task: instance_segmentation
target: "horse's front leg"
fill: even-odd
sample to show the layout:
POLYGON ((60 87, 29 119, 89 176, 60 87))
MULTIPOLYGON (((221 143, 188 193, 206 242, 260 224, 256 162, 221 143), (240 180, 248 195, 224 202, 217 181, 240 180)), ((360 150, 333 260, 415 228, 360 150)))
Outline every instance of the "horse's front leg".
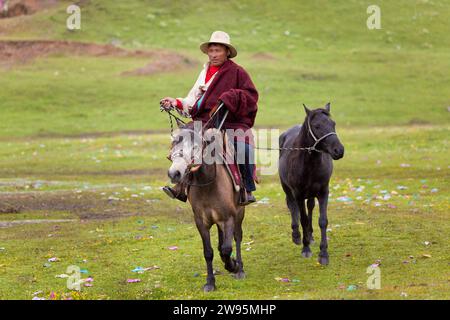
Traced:
POLYGON ((329 261, 329 256, 327 250, 328 246, 327 237, 327 231, 328 221, 327 216, 328 194, 328 188, 321 194, 320 194, 318 198, 320 214, 319 219, 319 226, 321 230, 321 238, 319 258, 318 260, 321 265, 328 265, 329 261))
POLYGON ((236 244, 236 260, 239 267, 238 271, 235 275, 236 280, 237 279, 241 279, 245 278, 245 273, 243 267, 243 263, 241 253, 241 244, 243 236, 242 223, 244 217, 244 213, 242 208, 242 213, 239 213, 237 217, 234 229, 234 237, 236 244))
POLYGON ((215 277, 213 271, 213 259, 214 253, 211 245, 210 234, 210 226, 205 226, 201 218, 195 218, 197 228, 201 236, 203 244, 204 256, 207 266, 207 281, 203 288, 204 292, 208 292, 216 290, 215 283, 215 277))
POLYGON ((309 246, 310 246, 309 224, 309 222, 305 207, 305 200, 301 200, 300 202, 299 200, 298 206, 300 210, 300 218, 302 227, 303 235, 303 246, 302 253, 301 253, 303 257, 308 258, 312 256, 312 253, 309 246))

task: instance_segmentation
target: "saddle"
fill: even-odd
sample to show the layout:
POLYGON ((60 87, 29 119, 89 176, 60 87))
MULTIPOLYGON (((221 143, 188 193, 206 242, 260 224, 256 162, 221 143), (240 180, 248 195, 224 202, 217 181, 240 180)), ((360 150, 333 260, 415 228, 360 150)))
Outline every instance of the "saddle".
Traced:
MULTIPOLYGON (((247 202, 247 193, 244 184, 241 171, 237 162, 237 156, 236 152, 230 152, 232 150, 234 151, 234 146, 229 141, 227 134, 223 130, 223 144, 225 147, 222 156, 223 162, 226 169, 232 181, 235 191, 240 193, 240 197, 239 202, 241 205, 247 202)), ((256 175, 255 175, 254 173, 254 178, 257 183, 256 175)))

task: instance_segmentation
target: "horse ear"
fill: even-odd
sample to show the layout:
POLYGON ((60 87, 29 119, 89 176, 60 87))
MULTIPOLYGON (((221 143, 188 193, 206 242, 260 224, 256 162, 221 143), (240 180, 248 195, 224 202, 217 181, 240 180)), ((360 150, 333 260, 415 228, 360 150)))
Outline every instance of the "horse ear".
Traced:
POLYGON ((309 110, 305 104, 303 104, 306 114, 309 115, 311 113, 310 108, 309 110))
POLYGON ((184 129, 186 126, 186 124, 182 122, 182 121, 177 118, 176 119, 177 127, 180 129, 184 129))
POLYGON ((330 112, 330 102, 329 102, 325 105, 325 109, 329 112, 330 112))

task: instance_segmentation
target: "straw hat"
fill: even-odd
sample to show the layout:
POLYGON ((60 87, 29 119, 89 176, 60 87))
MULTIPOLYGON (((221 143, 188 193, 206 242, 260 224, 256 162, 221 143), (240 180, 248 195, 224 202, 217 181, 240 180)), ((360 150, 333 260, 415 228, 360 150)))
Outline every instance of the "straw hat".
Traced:
POLYGON ((214 32, 213 32, 210 38, 209 42, 206 42, 200 45, 200 49, 203 53, 207 54, 209 44, 214 43, 221 44, 225 46, 230 50, 230 54, 229 58, 234 58, 237 54, 237 52, 235 48, 231 45, 230 41, 230 37, 226 32, 220 31, 216 31, 214 32))

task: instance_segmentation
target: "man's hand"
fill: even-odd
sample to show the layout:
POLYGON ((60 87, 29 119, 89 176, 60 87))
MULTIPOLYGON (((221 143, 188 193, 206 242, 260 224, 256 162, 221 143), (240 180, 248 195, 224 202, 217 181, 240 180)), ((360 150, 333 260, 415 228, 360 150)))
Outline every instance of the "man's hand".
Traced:
POLYGON ((166 111, 169 111, 176 107, 177 104, 177 100, 174 98, 170 97, 166 97, 160 100, 160 107, 166 111))

